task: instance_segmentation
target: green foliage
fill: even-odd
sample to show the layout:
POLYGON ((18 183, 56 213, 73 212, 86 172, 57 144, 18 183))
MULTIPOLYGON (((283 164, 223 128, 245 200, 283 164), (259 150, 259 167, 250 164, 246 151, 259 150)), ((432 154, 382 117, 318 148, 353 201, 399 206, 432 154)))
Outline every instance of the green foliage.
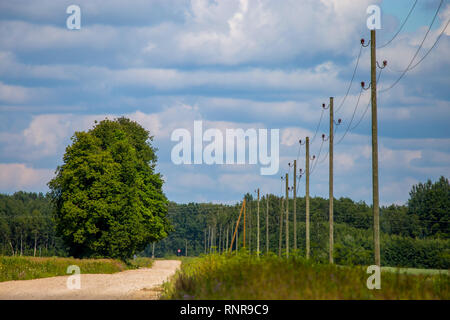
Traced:
POLYGON ((55 218, 58 232, 69 249, 70 255, 77 257, 106 257, 127 259, 135 253, 144 249, 147 244, 165 238, 171 229, 166 217, 167 209, 167 200, 162 191, 163 180, 154 170, 157 161, 154 148, 150 144, 152 138, 146 130, 136 123, 125 118, 113 120, 103 120, 92 129, 86 132, 76 132, 72 138, 73 143, 66 148, 63 165, 57 168, 56 176, 49 184, 52 198, 56 208, 55 218))
POLYGON ((442 176, 434 184, 430 179, 425 184, 420 183, 412 187, 410 194, 410 198, 408 202, 408 212, 411 214, 417 215, 425 228, 424 229, 425 235, 432 235, 443 238, 449 238, 450 234, 450 184, 448 179, 442 176))
POLYGON ((106 273, 108 274, 126 270, 127 266, 122 262, 118 260, 108 259, 85 259, 63 258, 58 258, 54 257, 50 258, 16 257, 10 257, 0 256, 0 281, 21 280, 27 280, 32 279, 67 275, 67 267, 71 265, 76 265, 79 267, 82 274, 98 273, 106 273))
POLYGON ((12 195, 4 195, 0 194, 0 255, 35 255, 50 256, 57 255, 62 256, 66 255, 61 239, 56 236, 55 227, 52 217, 52 207, 49 197, 41 194, 21 192, 17 192, 12 195))
MULTIPOLYGON (((446 269, 450 267, 450 240, 424 236, 423 227, 420 223, 418 216, 408 213, 408 207, 393 205, 381 208, 381 244, 382 266, 446 269)), ((189 255, 198 255, 202 253, 223 252, 227 242, 226 237, 227 229, 229 234, 228 250, 240 208, 240 204, 230 206, 211 204, 179 204, 171 203, 169 207, 169 218, 175 227, 175 232, 156 246, 156 256, 161 257, 176 253, 179 247, 184 255, 185 243, 187 239, 189 255), (208 230, 213 230, 211 238, 208 230)), ((373 263, 373 246, 372 209, 363 202, 355 202, 347 198, 335 199, 335 241, 334 256, 336 264, 349 265, 369 265, 373 263)), ((316 262, 324 263, 328 262, 329 229, 328 220, 328 200, 315 196, 311 201, 311 225, 310 229, 311 247, 311 259, 316 262)), ((281 198, 269 194, 269 242, 271 251, 278 254, 281 198)), ((250 253, 256 251, 256 201, 248 197, 246 220, 246 247, 250 253)), ((305 257, 305 198, 297 198, 297 254, 305 257)), ((263 253, 266 249, 266 225, 265 210, 267 197, 262 197, 260 205, 260 247, 263 253)), ((291 240, 290 251, 293 252, 293 202, 291 198, 289 205, 291 209, 289 226, 291 240)), ((240 249, 243 245, 243 220, 241 221, 238 234, 240 249)), ((283 221, 282 256, 285 251, 285 221, 283 221)), ((146 255, 150 256, 152 248, 147 248, 146 255)))
POLYGON ((210 255, 185 262, 170 283, 165 284, 164 299, 185 299, 189 300, 214 299, 258 300, 275 299, 279 300, 300 299, 441 299, 446 300, 450 298, 449 285, 450 281, 448 274, 428 275, 410 275, 388 272, 381 274, 381 290, 369 290, 366 285, 368 275, 365 269, 360 267, 343 267, 327 264, 317 264, 294 256, 288 260, 270 254, 258 258, 254 255, 244 254, 236 255, 210 255))

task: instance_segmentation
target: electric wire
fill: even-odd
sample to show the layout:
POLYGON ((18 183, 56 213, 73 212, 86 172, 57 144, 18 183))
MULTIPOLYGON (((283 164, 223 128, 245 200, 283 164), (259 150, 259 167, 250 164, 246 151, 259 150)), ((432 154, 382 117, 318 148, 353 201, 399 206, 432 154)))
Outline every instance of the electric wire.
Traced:
POLYGON ((323 107, 322 110, 319 122, 318 124, 314 135, 310 142, 312 144, 314 141, 316 137, 321 123, 325 109, 323 107))
MULTIPOLYGON (((369 109, 371 102, 370 96, 365 110, 358 122, 357 121, 356 125, 351 128, 350 131, 353 131, 361 122, 364 118, 366 114, 369 109)), ((377 79, 377 83, 378 83, 381 77, 381 74, 383 69, 380 69, 377 79)))
POLYGON ((450 22, 450 19, 448 19, 446 24, 442 31, 441 32, 432 46, 418 62, 414 65, 409 68, 408 71, 412 70, 418 66, 428 55, 434 48, 436 46, 440 39, 443 34, 447 28, 450 22))
POLYGON ((363 88, 361 87, 359 95, 350 121, 348 125, 346 130, 343 135, 335 145, 341 144, 340 143, 345 137, 349 131, 354 118, 356 113, 357 108, 358 108, 361 97, 363 90, 363 88))
POLYGON ((415 0, 415 1, 411 8, 407 16, 396 33, 394 35, 388 42, 383 45, 377 48, 381 49, 389 45, 398 35, 401 31, 408 20, 416 5, 418 1, 419 0, 415 0))
POLYGON ((442 6, 443 2, 443 0, 441 0, 439 5, 434 16, 422 41, 413 57, 408 65, 397 80, 392 84, 390 86, 379 91, 380 93, 388 91, 395 87, 401 80, 406 74, 416 58, 422 47, 428 35, 431 30, 432 26, 434 23, 442 6))
POLYGON ((359 63, 362 52, 363 45, 361 43, 360 49, 355 67, 353 73, 349 86, 348 86, 346 94, 340 104, 336 109, 335 112, 339 112, 339 111, 343 105, 346 99, 347 98, 352 85, 359 63))

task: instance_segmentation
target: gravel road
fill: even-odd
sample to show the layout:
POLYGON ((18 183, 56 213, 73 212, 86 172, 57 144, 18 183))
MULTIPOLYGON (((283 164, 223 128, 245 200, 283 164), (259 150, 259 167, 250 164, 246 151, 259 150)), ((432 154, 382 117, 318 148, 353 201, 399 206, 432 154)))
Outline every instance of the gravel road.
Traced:
POLYGON ((81 269, 81 289, 67 289, 67 282, 68 276, 62 276, 30 280, 25 280, 0 282, 0 300, 22 299, 29 300, 45 300, 49 299, 56 300, 85 300, 105 299, 109 300, 126 299, 158 299, 161 284, 174 274, 181 262, 177 260, 155 260, 152 268, 143 268, 135 270, 129 270, 113 274, 83 274, 81 269))

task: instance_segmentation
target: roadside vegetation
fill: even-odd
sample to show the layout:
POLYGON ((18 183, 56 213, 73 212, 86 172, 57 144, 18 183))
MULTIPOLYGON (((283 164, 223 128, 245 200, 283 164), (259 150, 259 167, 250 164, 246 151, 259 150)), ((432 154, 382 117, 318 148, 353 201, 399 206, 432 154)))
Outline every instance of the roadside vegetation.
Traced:
POLYGON ((214 254, 185 261, 181 268, 171 280, 164 285, 163 299, 184 299, 188 300, 209 299, 236 299, 240 300, 263 299, 289 300, 294 299, 439 299, 448 300, 450 296, 449 287, 450 279, 448 273, 422 274, 406 274, 402 272, 382 272, 381 290, 369 290, 366 285, 368 275, 364 267, 352 266, 343 267, 334 265, 314 263, 295 256, 287 260, 274 255, 262 256, 258 258, 254 255, 240 253, 236 255, 224 255, 214 254))
POLYGON ((43 257, 23 257, 0 256, 0 282, 15 280, 28 280, 32 279, 67 275, 67 267, 71 265, 78 265, 82 274, 110 274, 130 269, 136 269, 142 267, 152 267, 153 259, 140 257, 133 260, 127 261, 126 263, 120 260, 110 259, 77 259, 73 258, 43 257))

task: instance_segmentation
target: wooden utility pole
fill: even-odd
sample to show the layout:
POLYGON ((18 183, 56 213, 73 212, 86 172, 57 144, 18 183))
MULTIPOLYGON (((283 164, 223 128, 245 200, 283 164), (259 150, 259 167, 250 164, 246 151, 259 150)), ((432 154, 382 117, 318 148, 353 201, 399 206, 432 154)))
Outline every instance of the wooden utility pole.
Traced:
POLYGON ((222 245, 222 229, 219 225, 219 237, 218 248, 218 252, 221 253, 222 245))
POLYGON ((243 227, 243 247, 245 250, 246 244, 246 211, 244 208, 244 212, 243 227))
POLYGON ((211 226, 209 226, 208 229, 208 248, 210 254, 211 252, 211 226))
POLYGON ((215 228, 211 228, 211 232, 210 247, 211 245, 210 249, 210 252, 214 252, 214 240, 215 228))
POLYGON ((185 255, 187 258, 188 254, 188 244, 186 243, 188 243, 186 238, 185 241, 185 255))
POLYGON ((251 206, 251 202, 249 202, 248 206, 249 210, 248 219, 248 227, 249 231, 248 240, 248 248, 249 252, 251 252, 252 236, 252 229, 253 231, 252 224, 252 217, 251 206))
POLYGON ((333 254, 334 241, 333 220, 333 202, 334 198, 333 193, 333 151, 334 129, 334 98, 330 97, 330 120, 329 143, 329 261, 332 265, 334 263, 333 254))
POLYGON ((372 115, 372 171, 373 193, 373 210, 374 232, 374 250, 375 264, 381 267, 380 254, 379 213, 379 197, 378 162, 377 116, 377 94, 376 71, 376 31, 374 28, 371 32, 371 93, 372 115))
POLYGON ((266 198, 266 253, 269 253, 269 196, 267 193, 266 198))
POLYGON ((226 234, 226 244, 225 248, 228 248, 228 240, 229 232, 229 228, 227 225, 226 234))
POLYGON ((306 258, 309 259, 310 255, 310 227, 309 196, 309 176, 310 172, 309 163, 310 158, 309 151, 309 137, 306 137, 306 162, 305 166, 306 178, 306 194, 305 198, 306 202, 306 258))
POLYGON ((279 229, 279 257, 281 257, 282 245, 282 237, 283 225, 284 207, 284 200, 282 196, 280 199, 280 204, 281 212, 280 210, 279 229))
POLYGON ((297 171, 297 160, 294 160, 294 174, 293 179, 294 177, 293 196, 293 220, 294 218, 293 224, 293 229, 294 227, 293 235, 294 249, 296 252, 297 248, 297 226, 296 207, 296 194, 297 188, 296 183, 297 185, 297 179, 296 175, 297 171))
POLYGON ((257 205, 257 254, 259 257, 260 251, 260 190, 258 187, 257 192, 257 196, 258 200, 257 205))
POLYGON ((286 256, 288 259, 289 255, 289 193, 288 178, 288 174, 286 174, 286 216, 286 233, 285 231, 286 237, 286 256))
POLYGON ((238 251, 238 244, 239 240, 238 227, 236 230, 236 255, 238 251))
POLYGON ((230 252, 231 252, 233 245, 233 244, 236 238, 236 252, 238 249, 238 230, 239 224, 242 214, 243 210, 245 210, 245 199, 244 197, 243 203, 240 210, 240 213, 237 220, 235 230, 232 239, 230 247, 230 252))

